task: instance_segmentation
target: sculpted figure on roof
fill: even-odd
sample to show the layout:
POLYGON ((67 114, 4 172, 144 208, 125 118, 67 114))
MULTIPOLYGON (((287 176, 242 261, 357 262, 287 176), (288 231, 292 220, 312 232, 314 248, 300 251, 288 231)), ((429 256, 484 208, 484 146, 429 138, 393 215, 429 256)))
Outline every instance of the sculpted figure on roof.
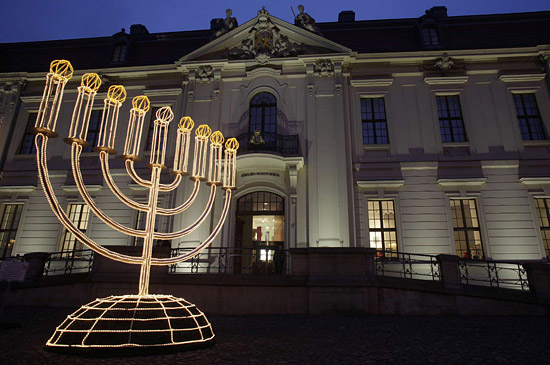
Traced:
POLYGON ((220 29, 216 32, 215 37, 218 37, 238 27, 238 23, 236 18, 232 16, 232 9, 226 9, 226 18, 222 20, 220 18, 219 23, 220 29))
POLYGON ((309 15, 310 14, 304 12, 304 6, 302 5, 298 5, 298 9, 300 13, 295 17, 295 25, 320 35, 322 35, 320 30, 315 24, 315 19, 309 15))

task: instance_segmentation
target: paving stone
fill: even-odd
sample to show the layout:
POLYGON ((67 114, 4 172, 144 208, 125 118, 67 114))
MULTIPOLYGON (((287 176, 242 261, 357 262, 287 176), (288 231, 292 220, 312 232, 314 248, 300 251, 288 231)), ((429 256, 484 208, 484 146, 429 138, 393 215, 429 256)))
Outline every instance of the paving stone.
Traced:
POLYGON ((550 319, 539 317, 440 317, 386 316, 264 316, 222 317, 210 316, 216 335, 216 345, 206 349, 172 354, 118 358, 88 358, 55 354, 45 351, 44 344, 71 309, 67 308, 12 307, 5 310, 3 321, 17 322, 19 327, 11 329, 0 329, 0 364, 145 364, 183 363, 206 364, 372 364, 376 363, 419 364, 462 364, 479 363, 522 364, 550 362, 550 319))

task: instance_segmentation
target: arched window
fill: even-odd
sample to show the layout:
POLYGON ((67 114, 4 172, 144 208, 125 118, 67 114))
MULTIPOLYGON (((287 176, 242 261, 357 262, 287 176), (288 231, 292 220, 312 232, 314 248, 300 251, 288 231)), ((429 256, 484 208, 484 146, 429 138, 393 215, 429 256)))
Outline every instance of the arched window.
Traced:
POLYGON ((267 92, 261 92, 253 97, 250 103, 249 133, 253 133, 259 130, 264 137, 264 139, 271 133, 273 138, 277 128, 277 102, 275 97, 271 94, 267 92))
POLYGON ((439 45, 439 41, 438 30, 436 26, 434 25, 427 25, 423 27, 422 28, 422 37, 424 46, 435 46, 439 45))

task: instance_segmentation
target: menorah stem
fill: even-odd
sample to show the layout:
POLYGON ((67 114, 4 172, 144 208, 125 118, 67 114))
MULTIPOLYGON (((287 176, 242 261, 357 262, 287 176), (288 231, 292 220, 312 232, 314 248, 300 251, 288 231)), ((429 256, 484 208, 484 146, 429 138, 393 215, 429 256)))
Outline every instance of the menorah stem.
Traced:
POLYGON ((151 186, 149 192, 148 206, 149 208, 146 218, 145 230, 147 235, 144 240, 143 249, 143 261, 140 272, 139 291, 139 296, 144 296, 148 295, 150 274, 152 257, 153 243, 154 234, 157 211, 158 195, 159 191, 161 168, 160 166, 152 166, 151 179, 151 186))

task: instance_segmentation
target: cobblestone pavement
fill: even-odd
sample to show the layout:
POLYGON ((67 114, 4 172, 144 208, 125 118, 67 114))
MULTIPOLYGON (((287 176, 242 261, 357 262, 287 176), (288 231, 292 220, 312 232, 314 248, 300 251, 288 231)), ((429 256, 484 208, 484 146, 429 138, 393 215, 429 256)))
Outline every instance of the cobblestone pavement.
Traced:
POLYGON ((285 316, 210 317, 217 337, 215 346, 200 350, 162 355, 109 358, 88 358, 54 354, 44 350, 44 344, 55 328, 71 310, 67 308, 51 308, 26 307, 22 308, 6 308, 2 320, 19 323, 19 327, 11 329, 0 329, 0 364, 169 364, 184 363, 207 364, 349 364, 398 363, 437 364, 471 363, 538 364, 550 363, 550 319, 537 317, 415 317, 393 316, 285 316))

